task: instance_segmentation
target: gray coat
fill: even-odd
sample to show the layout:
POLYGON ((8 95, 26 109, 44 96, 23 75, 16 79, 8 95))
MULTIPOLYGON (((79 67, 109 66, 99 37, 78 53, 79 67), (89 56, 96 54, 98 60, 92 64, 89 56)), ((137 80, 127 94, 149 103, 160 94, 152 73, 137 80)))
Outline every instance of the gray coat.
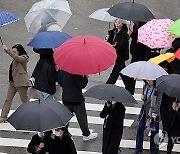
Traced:
POLYGON ((142 99, 144 102, 141 109, 138 119, 141 120, 144 114, 146 114, 146 118, 147 118, 152 116, 152 114, 156 114, 158 117, 160 114, 160 107, 162 98, 162 94, 159 92, 157 90, 154 86, 150 97, 146 99, 146 95, 148 87, 148 85, 146 84, 143 89, 143 95, 142 93, 143 98, 142 99))

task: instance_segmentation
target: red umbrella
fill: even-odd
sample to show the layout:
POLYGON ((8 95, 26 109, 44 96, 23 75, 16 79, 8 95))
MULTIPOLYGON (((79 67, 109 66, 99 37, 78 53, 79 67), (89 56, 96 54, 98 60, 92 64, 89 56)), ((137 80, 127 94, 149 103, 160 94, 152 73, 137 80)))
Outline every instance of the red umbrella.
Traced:
POLYGON ((84 75, 93 74, 98 73, 107 69, 112 65, 113 65, 117 56, 116 57, 116 52, 114 48, 110 44, 103 40, 99 38, 94 36, 82 35, 83 36, 78 36, 70 39, 57 48, 54 54, 55 63, 61 68, 61 69, 73 74, 84 75))
POLYGON ((176 58, 180 59, 180 48, 176 51, 175 56, 176 58))

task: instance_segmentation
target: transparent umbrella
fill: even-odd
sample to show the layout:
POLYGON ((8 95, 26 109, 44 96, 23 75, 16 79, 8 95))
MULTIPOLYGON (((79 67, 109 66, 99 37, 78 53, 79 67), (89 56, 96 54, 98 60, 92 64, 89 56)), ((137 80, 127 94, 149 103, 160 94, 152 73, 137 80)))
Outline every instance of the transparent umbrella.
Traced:
POLYGON ((24 19, 25 21, 28 32, 35 33, 35 34, 39 32, 38 31, 42 29, 51 23, 56 23, 62 28, 63 28, 69 19, 72 14, 70 8, 68 1, 47 0, 44 0, 36 3, 34 3, 34 4, 26 15, 24 19))

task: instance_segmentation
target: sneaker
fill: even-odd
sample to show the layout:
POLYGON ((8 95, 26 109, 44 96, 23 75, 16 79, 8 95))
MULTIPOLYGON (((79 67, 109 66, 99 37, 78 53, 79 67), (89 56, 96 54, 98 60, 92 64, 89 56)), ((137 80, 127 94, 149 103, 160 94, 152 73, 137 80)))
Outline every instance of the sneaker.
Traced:
POLYGON ((98 134, 96 133, 92 133, 88 136, 83 136, 83 141, 86 141, 91 140, 97 138, 98 134))
POLYGON ((4 118, 0 117, 0 123, 8 122, 7 121, 6 122, 7 118, 4 118))

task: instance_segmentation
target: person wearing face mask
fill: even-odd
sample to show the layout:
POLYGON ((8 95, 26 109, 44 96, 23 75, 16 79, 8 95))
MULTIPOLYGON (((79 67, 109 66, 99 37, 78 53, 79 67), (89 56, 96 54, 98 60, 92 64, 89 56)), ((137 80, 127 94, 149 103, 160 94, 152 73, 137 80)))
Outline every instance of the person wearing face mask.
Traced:
POLYGON ((120 72, 125 66, 125 61, 129 59, 129 35, 127 33, 128 29, 125 23, 127 21, 122 20, 118 18, 115 20, 114 27, 112 30, 108 31, 109 35, 106 36, 105 39, 108 42, 116 49, 117 58, 116 59, 115 64, 111 73, 106 83, 109 84, 115 84, 115 83, 120 75, 125 85, 125 89, 126 87, 126 76, 122 75, 120 72))
POLYGON ((100 117, 104 119, 103 130, 103 136, 102 153, 105 154, 120 154, 121 152, 119 148, 119 147, 123 132, 123 123, 125 116, 125 110, 126 110, 124 106, 121 102, 116 102, 116 103, 109 101, 107 101, 103 109, 100 114, 100 117))
POLYGON ((56 128, 53 133, 55 135, 52 144, 51 142, 50 150, 49 154, 77 154, 76 148, 70 134, 67 129, 67 127, 62 127, 60 128, 56 128))
POLYGON ((33 136, 29 144, 28 145, 27 150, 29 153, 36 154, 49 154, 49 148, 52 141, 53 143, 53 138, 50 136, 52 136, 52 132, 51 130, 49 131, 43 132, 39 132, 33 136))
POLYGON ((27 65, 29 58, 29 57, 27 54, 27 53, 21 44, 17 44, 12 47, 12 50, 9 50, 6 45, 3 45, 2 47, 5 52, 10 56, 11 56, 13 60, 12 61, 9 68, 9 86, 7 94, 6 99, 3 106, 0 119, 0 123, 3 122, 5 122, 7 119, 8 113, 9 113, 13 98, 17 92, 19 93, 21 101, 23 102, 27 102, 28 100, 28 94, 27 96, 28 87, 31 85, 29 79, 27 69, 27 65))

